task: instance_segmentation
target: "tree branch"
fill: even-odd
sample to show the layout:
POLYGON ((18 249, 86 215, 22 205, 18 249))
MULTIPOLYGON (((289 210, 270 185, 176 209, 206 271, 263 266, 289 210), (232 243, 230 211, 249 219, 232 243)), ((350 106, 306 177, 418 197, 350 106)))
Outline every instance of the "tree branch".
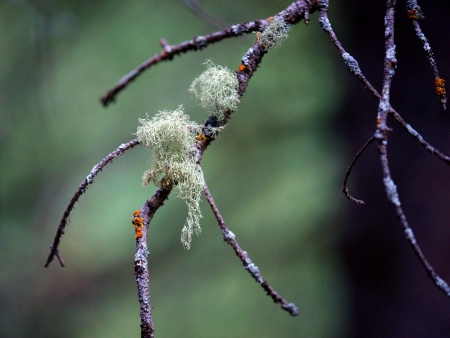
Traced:
POLYGON ((422 11, 416 0, 407 0, 406 4, 408 16, 411 20, 415 30, 416 36, 420 42, 423 49, 432 69, 435 79, 435 87, 438 98, 444 111, 446 110, 447 98, 445 88, 445 80, 440 77, 436 62, 434 56, 434 54, 428 41, 428 40, 422 30, 418 21, 419 20, 424 18, 422 11))
POLYGON ((207 200, 211 208, 213 213, 217 220, 222 232, 225 243, 226 242, 232 247, 235 253, 241 261, 246 269, 255 280, 267 293, 273 300, 276 303, 281 305, 282 309, 288 312, 293 316, 297 316, 299 312, 297 306, 293 303, 288 302, 276 292, 266 280, 264 280, 260 273, 258 266, 256 266, 250 258, 247 252, 242 249, 237 241, 234 233, 230 231, 217 207, 206 183, 205 182, 204 192, 207 200))
MULTIPOLYGON (((325 6, 319 10, 319 22, 322 28, 328 35, 330 40, 336 48, 341 56, 350 72, 351 73, 356 76, 363 86, 375 99, 380 100, 381 96, 374 87, 363 74, 356 59, 351 56, 343 47, 336 35, 328 18, 327 6, 325 6)), ((450 165, 450 157, 431 145, 425 138, 403 119, 399 113, 390 105, 388 113, 404 130, 428 152, 434 155, 448 165, 450 165)))
MULTIPOLYGON (((408 241, 433 282, 440 289, 448 296, 450 296, 450 286, 436 274, 433 268, 427 261, 418 244, 403 212, 395 184, 391 177, 387 154, 387 140, 390 129, 385 122, 388 115, 392 117, 404 130, 428 152, 434 155, 450 166, 450 158, 426 141, 411 125, 407 123, 395 109, 391 107, 389 99, 390 85, 396 67, 394 36, 394 16, 393 9, 396 1, 387 1, 387 6, 385 34, 385 62, 383 86, 383 95, 380 95, 363 74, 356 60, 343 48, 331 26, 327 13, 328 1, 324 0, 324 4, 319 13, 319 23, 340 54, 351 73, 356 76, 366 90, 380 102, 377 121, 377 130, 375 134, 362 148, 356 155, 347 171, 344 182, 344 194, 351 200, 357 203, 362 201, 356 200, 349 194, 346 184, 352 168, 362 153, 374 139, 378 140, 378 149, 383 172, 383 181, 389 199, 395 206, 397 215, 404 230, 408 241)), ((424 35, 418 35, 422 32, 417 30, 418 25, 415 24, 417 34, 423 45, 424 51, 429 52, 427 56, 431 64, 436 77, 438 77, 437 68, 430 48, 424 35)), ((410 10, 416 10, 417 1, 410 0, 406 3, 410 10)), ((444 101, 445 97, 440 99, 446 107, 444 101)))
MULTIPOLYGON (((261 30, 268 24, 268 20, 255 20, 255 21, 232 25, 222 30, 203 36, 198 36, 176 45, 170 45, 162 38, 160 43, 163 50, 159 53, 153 56, 123 77, 118 84, 106 93, 101 99, 103 106, 107 107, 110 103, 115 101, 117 95, 123 90, 134 80, 146 70, 151 67, 163 61, 172 60, 174 56, 191 51, 196 51, 207 47, 212 44, 228 38, 235 37, 261 30)), ((276 15, 282 17, 284 21, 292 25, 297 23, 303 19, 308 22, 309 18, 309 14, 318 9, 318 5, 315 0, 310 4, 303 0, 298 0, 276 15)))
POLYGON ((52 245, 50 247, 51 250, 46 262, 45 267, 49 266, 55 255, 63 268, 65 266, 64 262, 59 252, 58 247, 66 225, 68 222, 70 214, 73 209, 75 204, 86 190, 89 184, 92 184, 95 177, 104 167, 110 163, 117 157, 122 154, 126 151, 134 147, 139 144, 139 140, 135 139, 128 142, 129 143, 122 144, 115 150, 107 156, 99 163, 95 165, 89 174, 84 180, 79 187, 72 198, 67 207, 60 222, 59 226, 52 245))
POLYGON ((134 264, 135 266, 135 275, 138 292, 138 299, 140 304, 141 332, 141 338, 154 338, 154 327, 152 317, 152 312, 150 300, 149 283, 149 277, 148 260, 149 252, 147 244, 147 236, 150 223, 155 213, 164 203, 171 191, 171 189, 159 188, 151 198, 145 202, 140 211, 134 213, 133 218, 133 223, 135 224, 136 234, 136 251, 134 264))
MULTIPOLYGON (((154 332, 153 324, 151 318, 151 310, 149 294, 147 285, 149 280, 148 262, 146 258, 148 255, 148 249, 145 243, 146 234, 153 215, 169 196, 170 191, 162 191, 160 188, 149 201, 153 201, 152 203, 148 202, 148 209, 141 209, 141 214, 151 216, 143 222, 145 225, 142 230, 142 237, 137 238, 135 264, 139 273, 139 279, 137 274, 138 292, 141 311, 141 335, 144 337, 151 337, 154 332)), ((256 42, 247 52, 242 58, 241 65, 236 73, 238 81, 238 96, 242 97, 248 85, 250 79, 259 66, 266 51, 262 49, 260 45, 256 42)), ((261 285, 277 304, 281 304, 282 308, 287 311, 292 315, 298 315, 298 308, 292 303, 286 301, 260 276, 258 267, 253 264, 247 253, 241 250, 236 241, 230 240, 230 242, 246 268, 261 285)), ((309 6, 303 1, 297 1, 282 12, 289 22, 297 22, 309 16, 309 6)), ((209 132, 212 122, 209 117, 204 123, 202 128, 204 139, 200 138, 197 144, 197 155, 196 161, 199 166, 203 153, 216 136, 209 132)), ((146 69, 159 61, 155 57, 155 61, 149 62, 147 67, 140 67, 134 78, 146 69)), ((233 111, 226 111, 223 123, 225 126, 233 111)), ((131 81, 125 81, 123 86, 118 90, 113 89, 110 93, 114 93, 112 98, 131 81)), ((213 204, 212 198, 206 185, 205 186, 205 194, 208 194, 213 204)))

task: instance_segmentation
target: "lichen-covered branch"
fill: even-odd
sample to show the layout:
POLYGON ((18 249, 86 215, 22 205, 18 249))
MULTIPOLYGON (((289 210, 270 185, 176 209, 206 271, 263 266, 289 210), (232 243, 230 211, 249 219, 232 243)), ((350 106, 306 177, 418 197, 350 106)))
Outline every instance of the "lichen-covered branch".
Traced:
MULTIPOLYGON (((346 173, 343 191, 347 198, 358 204, 363 204, 363 201, 354 198, 348 193, 347 181, 354 165, 361 155, 374 140, 378 141, 378 149, 383 172, 383 183, 385 187, 388 199, 394 204, 398 218, 404 230, 406 237, 427 273, 437 287, 443 291, 446 295, 450 297, 450 288, 446 282, 436 274, 433 268, 426 259, 414 236, 413 232, 409 225, 402 209, 397 187, 392 178, 390 172, 387 153, 388 135, 391 130, 387 125, 387 116, 391 116, 404 130, 428 152, 434 155, 448 165, 450 164, 450 158, 427 142, 411 125, 404 121, 402 117, 390 104, 390 88, 396 65, 394 37, 394 13, 395 1, 388 0, 385 21, 385 54, 383 86, 381 96, 363 74, 356 59, 351 56, 343 47, 337 37, 328 18, 328 0, 323 0, 319 15, 319 22, 322 28, 328 35, 330 40, 337 49, 350 72, 355 75, 369 93, 379 101, 379 105, 377 121, 377 129, 374 135, 369 139, 355 156, 346 173)), ((436 90, 444 108, 446 102, 444 80, 439 77, 431 48, 416 21, 422 18, 422 14, 420 8, 415 0, 408 0, 407 4, 409 16, 413 21, 416 31, 434 71, 436 78, 436 90)))
POLYGON ((164 203, 171 191, 171 187, 167 187, 163 188, 159 188, 151 198, 145 202, 140 211, 135 212, 133 216, 133 222, 136 226, 136 250, 134 263, 135 267, 135 275, 138 292, 138 297, 140 305, 141 331, 141 337, 146 338, 150 338, 154 337, 154 327, 152 317, 152 310, 150 301, 148 260, 149 252, 147 244, 147 236, 150 223, 155 213, 164 203))
POLYGON ((415 30, 416 36, 421 44, 422 48, 423 49, 432 69, 435 79, 435 88, 437 96, 439 100, 444 111, 446 110, 447 100, 445 85, 446 80, 440 77, 434 54, 428 40, 420 27, 419 20, 423 19, 424 15, 421 9, 416 0, 407 0, 406 3, 408 18, 411 19, 413 25, 415 30))
MULTIPOLYGON (((372 84, 371 84, 363 73, 356 59, 347 52, 342 45, 336 35, 328 18, 327 6, 325 6, 319 10, 319 22, 322 28, 328 35, 330 40, 338 51, 351 74, 355 75, 364 87, 375 99, 380 100, 381 96, 372 84)), ((448 165, 450 165, 450 157, 429 143, 422 135, 403 119, 399 113, 390 105, 388 113, 404 130, 428 152, 434 155, 448 165)), ((323 1, 323 3, 327 3, 327 1, 323 1)))
POLYGON ((385 23, 385 63, 382 95, 379 106, 378 115, 379 121, 375 135, 378 142, 378 147, 383 174, 383 180, 388 200, 394 205, 399 220, 404 230, 406 237, 427 273, 434 283, 446 296, 450 297, 450 288, 444 280, 436 274, 433 267, 428 262, 416 240, 413 232, 408 223, 402 208, 400 198, 397 190, 397 186, 391 176, 388 158, 387 146, 388 142, 388 134, 390 130, 387 126, 386 121, 390 105, 390 88, 393 76, 394 76, 396 63, 394 37, 394 14, 395 0, 387 0, 387 9, 385 23))
MULTIPOLYGON (((236 73, 238 84, 237 88, 238 98, 242 97, 248 85, 249 81, 261 62, 264 55, 267 51, 258 43, 252 46, 242 58, 241 65, 236 73)), ((230 116, 233 112, 234 104, 225 110, 219 109, 220 114, 216 116, 210 116, 204 123, 202 127, 202 133, 198 139, 196 160, 199 167, 203 153, 209 145, 215 138, 215 133, 210 131, 217 127, 217 119, 222 117, 221 126, 225 126, 230 116)), ((284 10, 286 17, 297 22, 302 18, 307 18, 309 14, 309 8, 305 1, 298 1, 284 10), (297 15, 292 14, 296 11, 297 15)), ((283 309, 294 315, 298 315, 298 309, 294 304, 286 302, 267 282, 261 279, 261 285, 271 296, 275 302, 281 304, 283 309)), ((255 278, 260 279, 259 270, 249 259, 247 255, 242 254, 243 263, 247 262, 246 268, 255 278)), ((156 203, 153 207, 157 209, 162 205, 169 195, 170 191, 163 195, 158 190, 152 198, 156 203)), ((142 314, 149 302, 149 298, 145 295, 139 294, 139 300, 141 304, 141 318, 146 316, 146 313, 142 314)), ((140 270, 142 274, 142 281, 148 280, 148 268, 140 270)), ((213 109, 211 104, 208 102, 207 107, 213 109)), ((236 251, 237 246, 233 246, 236 251)), ((143 264, 148 263, 145 260, 143 264)), ((143 253, 147 252, 143 249, 143 253)))
POLYGON ((198 235, 201 231, 200 224, 201 213, 199 203, 204 181, 202 169, 197 166, 195 157, 196 147, 196 136, 200 131, 200 126, 189 120, 189 116, 184 113, 184 107, 180 106, 175 111, 161 111, 151 119, 140 119, 141 126, 138 127, 137 134, 140 143, 150 148, 153 154, 152 168, 144 172, 143 181, 144 186, 151 182, 160 187, 170 187, 174 186, 177 192, 177 196, 185 200, 188 208, 188 214, 185 225, 182 230, 181 242, 186 249, 190 248, 193 233, 198 235))
MULTIPOLYGON (((117 95, 146 70, 155 65, 163 61, 173 60, 173 57, 187 52, 200 50, 207 47, 212 44, 228 38, 236 37, 254 32, 263 30, 270 22, 267 20, 255 20, 255 21, 232 25, 222 30, 203 36, 198 36, 191 39, 175 45, 170 45, 162 38, 160 44, 163 49, 161 52, 156 54, 144 62, 126 75, 110 90, 101 98, 101 102, 105 107, 115 101, 117 95)), ((284 10, 277 14, 278 17, 283 18, 284 23, 292 25, 297 23, 303 19, 308 22, 310 14, 318 9, 318 1, 307 2, 303 0, 299 0, 294 2, 284 10)))

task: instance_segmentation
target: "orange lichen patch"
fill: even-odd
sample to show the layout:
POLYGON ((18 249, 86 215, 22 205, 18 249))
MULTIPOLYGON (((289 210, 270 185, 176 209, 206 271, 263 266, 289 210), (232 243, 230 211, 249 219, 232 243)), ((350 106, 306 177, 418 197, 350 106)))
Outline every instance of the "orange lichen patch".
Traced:
POLYGON ((423 15, 420 10, 416 9, 410 9, 407 14, 409 19, 416 20, 423 19, 424 16, 423 15))
POLYGON ((138 210, 133 213, 132 224, 134 225, 135 233, 135 239, 141 238, 142 237, 144 222, 144 218, 139 216, 141 216, 141 212, 142 211, 138 210))
POLYGON ((445 84, 446 80, 438 77, 439 78, 435 78, 435 86, 436 92, 439 97, 445 96, 446 95, 445 84))
POLYGON ((197 141, 201 141, 204 142, 208 139, 207 138, 204 134, 199 134, 195 137, 197 141))
POLYGON ((135 226, 135 239, 141 238, 142 236, 142 228, 140 227, 135 226))
POLYGON ((132 222, 134 225, 142 227, 143 225, 143 218, 141 217, 136 217, 135 219, 134 217, 132 222))
POLYGON ((271 16, 266 19, 270 22, 273 21, 274 17, 272 16, 271 16))
POLYGON ((238 69, 241 73, 242 72, 246 70, 246 66, 242 63, 241 63, 238 69))
POLYGON ((381 118, 379 117, 377 117, 377 126, 380 124, 381 120, 381 118))

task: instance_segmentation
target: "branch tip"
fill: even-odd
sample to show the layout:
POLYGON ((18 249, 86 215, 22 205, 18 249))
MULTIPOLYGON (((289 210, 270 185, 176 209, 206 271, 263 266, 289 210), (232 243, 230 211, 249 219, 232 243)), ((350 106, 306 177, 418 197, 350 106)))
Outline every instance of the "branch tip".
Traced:
POLYGON ((354 203, 358 205, 363 205, 365 204, 363 200, 360 200, 355 198, 350 194, 347 186, 347 182, 351 173, 353 167, 356 163, 359 158, 367 148, 375 139, 375 135, 372 135, 366 142, 362 147, 356 154, 347 170, 344 181, 343 186, 343 192, 348 199, 354 203))
POLYGON ((92 168, 90 172, 80 185, 74 194, 64 212, 59 225, 48 257, 46 262, 45 267, 49 266, 55 256, 56 256, 62 266, 65 266, 63 261, 59 253, 58 247, 65 228, 69 221, 70 214, 74 208, 75 204, 79 199, 86 191, 88 185, 93 183, 93 181, 96 176, 103 168, 114 160, 117 156, 121 155, 126 151, 134 147, 139 144, 139 140, 135 139, 120 145, 118 148, 108 155, 100 162, 92 168))
POLYGON ((299 312, 296 305, 288 302, 276 292, 270 284, 262 277, 259 269, 250 258, 247 252, 242 249, 236 239, 236 237, 229 229, 215 203, 207 184, 205 182, 204 191, 206 199, 211 208, 214 215, 222 232, 224 241, 232 247, 235 253, 244 265, 244 267, 250 274, 261 286, 272 299, 277 304, 281 305, 281 308, 289 313, 293 316, 297 316, 299 312))
POLYGON ((53 245, 51 245, 49 246, 51 251, 50 255, 49 255, 45 265, 43 266, 46 268, 49 266, 54 257, 56 257, 59 262, 61 266, 61 267, 65 267, 65 263, 58 249, 56 247, 54 250, 53 245))

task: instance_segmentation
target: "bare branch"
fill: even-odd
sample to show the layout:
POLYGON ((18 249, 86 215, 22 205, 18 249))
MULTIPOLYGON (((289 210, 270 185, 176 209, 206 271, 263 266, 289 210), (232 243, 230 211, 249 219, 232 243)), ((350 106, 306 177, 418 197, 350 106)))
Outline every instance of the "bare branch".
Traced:
POLYGON ((50 246, 51 250, 46 262, 45 267, 48 267, 52 260, 56 256, 63 267, 65 266, 63 261, 59 253, 58 247, 66 225, 68 221, 70 214, 75 204, 86 190, 88 186, 102 169, 120 155, 139 144, 138 140, 135 139, 127 143, 122 144, 115 150, 107 156, 99 163, 95 165, 89 174, 84 180, 79 187, 72 198, 67 207, 60 222, 59 226, 52 245, 50 246))
POLYGON ((225 243, 226 242, 231 246, 243 264, 245 268, 255 280, 267 293, 271 297, 275 303, 280 304, 282 308, 293 316, 297 316, 299 311, 296 305, 288 302, 276 292, 266 280, 264 280, 260 273, 258 266, 256 266, 250 258, 247 252, 242 249, 237 241, 234 233, 230 231, 225 222, 216 205, 207 185, 205 184, 204 190, 206 198, 211 208, 213 213, 217 220, 222 232, 225 243))
POLYGON ((423 146, 426 151, 434 155, 448 165, 450 165, 450 156, 446 155, 426 141, 423 136, 416 131, 412 126, 404 121, 400 114, 391 107, 390 112, 390 116, 406 130, 409 135, 422 146, 423 146))
POLYGON ((356 76, 366 90, 367 90, 376 98, 380 99, 380 96, 377 91, 367 79, 362 72, 356 59, 352 56, 345 50, 340 42, 337 37, 333 29, 328 17, 327 7, 325 7, 320 9, 319 14, 319 23, 322 29, 327 33, 330 40, 338 51, 347 67, 352 74, 356 76))

